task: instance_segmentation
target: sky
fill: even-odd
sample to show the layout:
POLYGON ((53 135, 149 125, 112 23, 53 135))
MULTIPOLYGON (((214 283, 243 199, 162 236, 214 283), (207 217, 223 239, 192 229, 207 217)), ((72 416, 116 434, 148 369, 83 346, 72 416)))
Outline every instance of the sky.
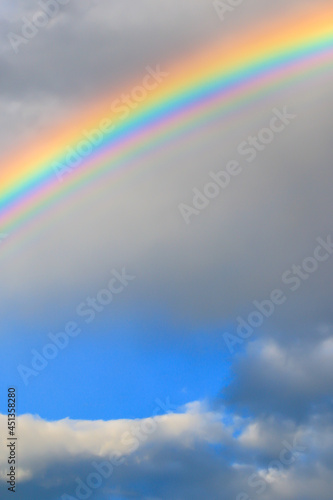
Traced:
MULTIPOLYGON (((0 212, 0 389, 0 434, 7 436, 7 389, 16 389, 17 429, 16 500, 64 500, 83 499, 204 500, 330 500, 333 486, 332 414, 333 338, 332 293, 333 264, 331 135, 333 58, 329 62, 276 85, 264 87, 254 99, 244 99, 227 112, 214 101, 211 113, 199 108, 189 127, 166 135, 160 144, 148 133, 146 150, 125 158, 123 166, 96 181, 76 186, 21 224, 8 230, 0 212), (249 146, 249 137, 262 138, 258 147, 249 146)), ((123 92, 149 81, 148 97, 125 105, 124 127, 180 71, 191 77, 190 60, 200 76, 200 58, 219 43, 222 66, 247 33, 270 27, 277 20, 295 23, 295 32, 301 16, 329 11, 331 0, 252 0, 217 2, 209 0, 40 0, 2 0, 0 7, 0 182, 18 165, 9 159, 19 154, 24 168, 31 143, 41 152, 58 132, 75 121, 83 138, 90 126, 80 114, 105 101, 103 95, 120 99, 123 92), (40 10, 50 9, 45 26, 27 28, 40 10)), ((84 166, 84 162, 75 169, 53 167, 52 181, 61 194, 84 166)), ((8 451, 3 438, 0 453, 0 498, 11 498, 7 483, 8 451)), ((87 156, 87 168, 94 169, 94 157, 87 156)), ((106 150, 108 166, 115 150, 106 150)), ((178 114, 171 129, 182 123, 178 114)), ((0 184, 0 201, 6 195, 0 184)))

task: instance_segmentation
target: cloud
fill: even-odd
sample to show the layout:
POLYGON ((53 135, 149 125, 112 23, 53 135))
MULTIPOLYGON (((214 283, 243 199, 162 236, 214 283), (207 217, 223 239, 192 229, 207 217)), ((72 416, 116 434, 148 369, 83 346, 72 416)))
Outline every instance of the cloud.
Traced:
MULTIPOLYGON (((42 296, 49 302, 51 296, 58 296, 55 314, 78 304, 82 287, 87 288, 87 293, 101 286, 109 269, 126 265, 139 277, 137 292, 127 300, 148 305, 152 299, 176 317, 189 318, 200 326, 208 323, 226 325, 251 308, 252 300, 263 300, 280 282, 282 273, 310 253, 317 237, 329 234, 332 203, 329 140, 331 87, 329 78, 317 76, 316 85, 310 80, 272 94, 268 100, 245 111, 231 123, 221 116, 215 126, 207 131, 203 126, 195 141, 191 134, 184 142, 168 144, 168 151, 162 147, 154 158, 145 157, 132 163, 133 175, 119 186, 110 178, 90 192, 49 216, 48 225, 33 227, 14 244, 24 249, 24 259, 16 253, 0 262, 4 288, 15 295, 17 302, 26 303, 28 289, 31 302, 42 296), (242 161, 243 172, 187 229, 178 209, 179 202, 191 202, 193 188, 203 186, 210 170, 219 171, 234 157, 242 161), (269 122, 273 107, 286 106, 299 117, 250 165, 237 152, 237 146, 250 134, 255 134, 269 122), (28 245, 27 241, 38 237, 38 245, 28 245)), ((59 21, 45 28, 16 56, 5 51, 0 62, 6 69, 2 92, 4 136, 17 142, 17 135, 37 136, 46 124, 56 121, 79 103, 87 102, 104 87, 115 87, 134 75, 141 77, 146 63, 165 62, 174 58, 181 38, 182 55, 208 42, 213 25, 213 38, 224 31, 209 2, 160 2, 158 8, 150 1, 131 3, 126 10, 122 2, 99 2, 81 12, 76 1, 64 6, 59 21)), ((320 320, 329 323, 332 319, 329 300, 332 274, 332 266, 322 267, 266 324, 280 330, 279 336, 290 337, 290 325, 296 322, 294 333, 300 335, 320 320)), ((256 1, 243 6, 267 20, 267 3, 256 1)), ((239 8, 229 29, 237 29, 244 21, 239 8)), ((7 18, 3 33, 20 25, 7 18)), ((8 308, 6 296, 0 300, 5 315, 8 308)), ((33 11, 35 4, 26 3, 27 15, 33 11)), ((292 8, 299 8, 300 2, 295 2, 292 8)))
POLYGON ((295 344, 284 347, 271 339, 253 342, 246 351, 246 355, 242 354, 236 357, 233 367, 235 377, 232 382, 223 392, 223 401, 238 408, 247 409, 256 414, 271 415, 277 414, 298 420, 306 420, 317 411, 325 413, 332 410, 332 395, 331 382, 332 376, 333 336, 328 336, 324 338, 320 338, 310 344, 295 342, 295 344))
MULTIPOLYGON (((91 484, 100 484, 96 489, 96 498, 103 498, 116 493, 123 499, 131 498, 140 495, 146 498, 181 499, 190 498, 201 499, 206 490, 211 498, 233 499, 243 491, 253 496, 261 483, 263 499, 311 499, 316 487, 316 498, 323 500, 328 497, 332 482, 327 473, 332 466, 332 443, 325 436, 332 435, 333 422, 329 419, 315 415, 307 424, 298 425, 287 419, 240 418, 236 414, 226 423, 226 414, 222 411, 211 411, 205 403, 194 402, 174 413, 153 416, 149 419, 106 421, 74 421, 69 419, 53 422, 48 422, 36 416, 23 415, 18 418, 19 440, 17 444, 20 454, 18 500, 25 498, 33 492, 43 498, 53 500, 66 493, 75 497, 75 490, 82 492, 83 484, 91 491, 95 491, 91 484), (323 478, 328 479, 327 483, 321 483, 323 478)), ((6 458, 2 456, 0 470, 3 490, 6 465, 6 458)), ((1 416, 1 427, 6 426, 6 416, 1 416)))

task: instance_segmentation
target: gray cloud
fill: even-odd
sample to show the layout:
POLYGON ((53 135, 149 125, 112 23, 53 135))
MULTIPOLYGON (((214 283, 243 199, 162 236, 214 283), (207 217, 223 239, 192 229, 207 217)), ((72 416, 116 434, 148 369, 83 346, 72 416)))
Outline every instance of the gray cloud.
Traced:
POLYGON ((332 393, 331 384, 332 374, 333 336, 325 335, 323 339, 317 331, 317 341, 310 344, 299 342, 285 348, 271 340, 251 343, 246 351, 246 355, 237 355, 233 368, 236 376, 231 385, 224 390, 223 401, 238 408, 247 409, 256 414, 262 414, 267 415, 278 414, 298 420, 309 419, 315 412, 324 413, 332 412, 332 393))

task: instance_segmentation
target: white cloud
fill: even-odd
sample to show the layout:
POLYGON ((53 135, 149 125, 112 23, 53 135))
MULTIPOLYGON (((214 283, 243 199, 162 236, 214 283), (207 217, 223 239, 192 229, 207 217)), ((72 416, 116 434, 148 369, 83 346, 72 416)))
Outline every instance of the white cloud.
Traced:
MULTIPOLYGON (((182 409, 179 413, 156 416, 149 419, 106 421, 84 421, 65 419, 60 421, 48 422, 32 415, 23 415, 18 418, 19 439, 17 443, 20 453, 19 500, 27 497, 32 490, 48 499, 57 499, 64 493, 73 494, 80 478, 84 483, 95 469, 93 463, 100 464, 104 461, 115 464, 113 474, 100 485, 100 492, 104 494, 115 492, 113 485, 117 484, 124 498, 130 498, 133 493, 169 500, 192 498, 199 499, 204 487, 212 495, 219 495, 223 483, 224 499, 231 500, 243 490, 255 494, 255 487, 250 477, 259 477, 265 484, 262 498, 274 500, 303 498, 309 500, 320 483, 316 498, 326 500, 332 480, 325 484, 319 482, 328 477, 329 460, 332 460, 332 444, 327 441, 327 436, 332 435, 332 423, 315 415, 307 425, 297 425, 289 420, 260 419, 248 418, 242 420, 243 433, 233 437, 235 426, 231 423, 227 426, 222 423, 223 413, 208 411, 206 403, 195 402, 182 409), (128 435, 135 436, 138 446, 133 447, 133 438, 129 447, 128 435), (141 477, 140 486, 135 486, 137 477, 141 477), (290 460, 289 449, 295 459, 290 460)), ((6 457, 1 455, 0 472, 3 481, 6 468, 6 457)), ((5 433, 6 416, 0 415, 1 428, 5 433)))
MULTIPOLYGON (((177 442, 179 447, 193 447, 196 441, 212 443, 220 442, 225 434, 223 426, 219 420, 217 414, 202 411, 202 406, 199 402, 188 406, 184 413, 172 413, 154 416, 148 419, 104 421, 84 421, 65 419, 54 422, 48 422, 37 416, 25 415, 18 417, 17 424, 19 439, 20 466, 24 472, 21 481, 32 477, 36 478, 41 471, 49 469, 53 463, 67 462, 73 459, 83 459, 90 456, 110 459, 114 456, 125 456, 130 455, 151 443, 160 446, 168 442, 177 442)), ((7 416, 1 415, 0 422, 4 435, 7 422, 7 416)), ((0 464, 2 471, 6 465, 6 458, 3 454, 0 464)))

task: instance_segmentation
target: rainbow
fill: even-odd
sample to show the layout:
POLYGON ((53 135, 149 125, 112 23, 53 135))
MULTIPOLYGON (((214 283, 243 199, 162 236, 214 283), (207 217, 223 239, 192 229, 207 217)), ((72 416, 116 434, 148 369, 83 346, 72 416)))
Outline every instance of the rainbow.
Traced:
POLYGON ((54 163, 66 165, 65 158, 69 147, 75 150, 77 145, 84 138, 81 131, 96 129, 104 118, 110 118, 110 103, 127 89, 122 89, 112 95, 104 95, 89 106, 73 115, 64 123, 43 135, 35 143, 27 145, 21 152, 10 154, 1 160, 0 183, 0 233, 12 234, 46 217, 51 207, 59 208, 69 198, 75 199, 75 195, 82 195, 83 188, 91 189, 107 175, 116 174, 120 177, 131 170, 131 160, 147 153, 152 155, 157 148, 173 139, 179 139, 188 131, 198 129, 218 117, 229 117, 277 89, 333 67, 333 7, 325 7, 319 12, 296 13, 289 18, 271 22, 265 27, 215 44, 185 61, 180 61, 166 69, 169 75, 136 109, 132 109, 128 118, 118 122, 113 130, 103 135, 103 139, 76 169, 60 183, 54 171, 54 163))

